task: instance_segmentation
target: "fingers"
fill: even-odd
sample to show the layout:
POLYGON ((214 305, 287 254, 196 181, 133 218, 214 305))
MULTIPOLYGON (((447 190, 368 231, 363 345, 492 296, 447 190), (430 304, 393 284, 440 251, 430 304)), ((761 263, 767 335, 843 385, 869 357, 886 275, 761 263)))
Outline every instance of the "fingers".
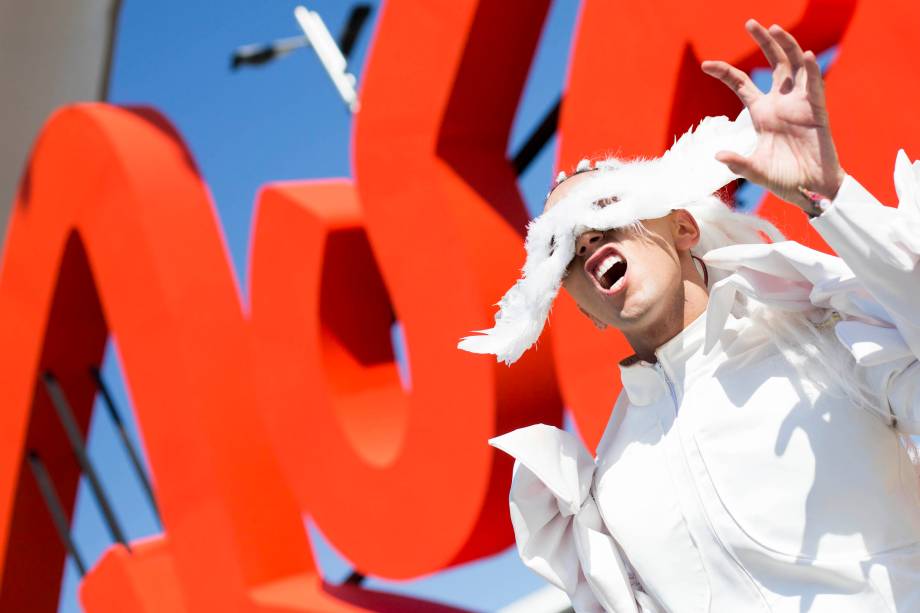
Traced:
POLYGON ((773 39, 781 47, 787 58, 793 72, 797 71, 804 66, 804 56, 803 52, 795 38, 793 37, 778 25, 774 24, 769 28, 769 33, 773 39))
POLYGON ((781 65, 788 64, 785 53, 778 43, 760 23, 753 19, 749 19, 745 25, 746 29, 758 45, 772 68, 775 69, 781 65))
POLYGON ((815 54, 810 50, 804 53, 804 60, 805 70, 807 74, 807 82, 806 89, 808 98, 811 103, 823 105, 824 96, 823 85, 823 78, 815 54))
POLYGON ((810 99, 816 101, 823 99, 823 82, 820 70, 813 52, 803 52, 796 39, 776 23, 767 30, 753 18, 744 25, 752 37, 757 42, 774 71, 774 86, 787 93, 792 89, 793 83, 796 88, 805 88, 810 99), (793 78, 791 82, 786 83, 786 76, 793 78))
POLYGON ((750 106, 762 94, 746 73, 731 65, 723 61, 704 61, 701 66, 702 70, 707 74, 722 81, 725 85, 734 91, 746 106, 750 106))
POLYGON ((717 160, 723 163, 735 174, 757 184, 764 184, 764 178, 760 172, 756 170, 754 166, 749 159, 734 152, 728 151, 720 151, 714 156, 717 160))
MULTIPOLYGON (((823 83, 820 68, 813 52, 803 52, 795 38, 781 27, 775 24, 766 29, 754 19, 749 19, 744 26, 760 48, 773 69, 773 85, 770 91, 777 91, 781 94, 796 92, 805 92, 810 103, 822 105, 824 100, 823 83)), ((720 80, 735 93, 748 108, 763 95, 746 73, 724 61, 705 61, 701 67, 704 72, 720 80)))

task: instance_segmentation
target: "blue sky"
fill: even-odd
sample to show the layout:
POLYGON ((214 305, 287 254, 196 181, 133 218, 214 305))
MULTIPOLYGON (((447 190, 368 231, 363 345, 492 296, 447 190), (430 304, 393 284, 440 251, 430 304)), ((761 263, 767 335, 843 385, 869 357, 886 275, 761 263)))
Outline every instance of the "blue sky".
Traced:
MULTIPOLYGON (((350 176, 351 118, 311 50, 300 50, 270 65, 230 72, 230 53, 240 45, 299 34, 293 15, 294 1, 225 0, 221 2, 125 0, 120 19, 109 100, 117 104, 154 106, 176 125, 190 148, 213 195, 242 299, 245 303, 248 250, 256 192, 266 183, 283 180, 350 176)), ((370 577, 367 586, 428 598, 478 611, 493 611, 542 586, 543 582, 521 565, 513 548, 500 555, 411 582, 388 582, 370 577)), ((508 152, 515 150, 559 95, 568 61, 570 39, 580 3, 576 0, 555 0, 516 120, 508 152)), ((106 413, 97 405, 89 431, 89 451, 126 533, 133 539, 161 532, 106 413)), ((84 482, 80 486, 73 526, 77 546, 90 568, 112 542, 84 482)), ((530 208, 539 207, 551 179, 555 142, 545 149, 521 179, 521 190, 530 208)), ((141 445, 131 410, 129 391, 124 388, 117 352, 117 337, 108 347, 102 372, 136 442, 141 445)), ((343 578, 351 569, 310 525, 320 564, 332 582, 343 578)), ((319 12, 336 37, 354 4, 345 0, 315 0, 306 6, 319 12)), ((80 611, 76 595, 78 577, 73 562, 67 561, 59 611, 70 613, 80 611)), ((352 55, 350 67, 359 79, 378 13, 379 3, 374 2, 374 9, 352 55)))
MULTIPOLYGON (((270 65, 230 72, 230 53, 238 46, 298 34, 291 0, 225 0, 221 2, 124 0, 111 83, 111 101, 118 104, 154 106, 176 125, 190 148, 213 195, 243 303, 247 304, 247 263, 254 202, 259 187, 272 181, 350 176, 351 118, 311 50, 300 50, 270 65)), ((424 597, 479 611, 494 611, 545 584, 523 567, 512 547, 503 554, 411 582, 389 582, 370 577, 368 587, 424 597)), ((554 0, 509 142, 509 152, 515 151, 560 93, 568 61, 570 41, 579 6, 578 0, 554 0)), ((121 523, 131 540, 161 532, 106 413, 97 406, 89 432, 89 450, 121 523)), ((96 506, 81 481, 73 527, 76 543, 90 567, 111 543, 96 506)), ((555 147, 554 139, 519 180, 522 193, 532 213, 541 203, 552 176, 555 147)), ((136 443, 141 446, 131 410, 129 391, 124 388, 115 338, 107 350, 103 371, 136 443)), ((351 568, 309 523, 319 562, 331 582, 345 578, 351 568)), ((335 37, 339 33, 353 4, 347 0, 316 0, 307 5, 321 14, 335 37)), ((80 611, 76 596, 78 578, 74 564, 67 561, 59 611, 69 613, 80 611)), ((359 79, 378 13, 376 3, 352 56, 351 69, 359 79)), ((748 210, 756 208, 763 191, 748 185, 739 195, 748 210)), ((763 89, 770 84, 767 71, 755 71, 754 79, 763 89)), ((833 49, 820 57, 824 66, 833 59, 833 49)))

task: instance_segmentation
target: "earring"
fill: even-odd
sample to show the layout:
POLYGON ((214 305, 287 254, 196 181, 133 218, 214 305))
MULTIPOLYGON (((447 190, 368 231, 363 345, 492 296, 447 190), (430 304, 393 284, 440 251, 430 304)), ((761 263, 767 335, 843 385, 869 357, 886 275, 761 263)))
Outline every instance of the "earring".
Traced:
POLYGON ((709 287, 708 274, 708 270, 704 262, 698 257, 692 254, 691 253, 691 258, 697 262, 702 268, 702 272, 704 279, 704 284, 707 288, 709 287))

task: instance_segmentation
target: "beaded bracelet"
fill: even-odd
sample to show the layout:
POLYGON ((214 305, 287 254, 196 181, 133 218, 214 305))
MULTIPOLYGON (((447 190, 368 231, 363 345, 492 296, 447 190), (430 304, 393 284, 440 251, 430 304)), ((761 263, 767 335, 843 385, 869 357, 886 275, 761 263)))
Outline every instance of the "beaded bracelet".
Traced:
POLYGON ((831 203, 830 199, 823 195, 809 190, 802 186, 798 186, 797 189, 809 202, 811 206, 811 210, 805 210, 805 213, 812 219, 819 216, 824 213, 831 203))

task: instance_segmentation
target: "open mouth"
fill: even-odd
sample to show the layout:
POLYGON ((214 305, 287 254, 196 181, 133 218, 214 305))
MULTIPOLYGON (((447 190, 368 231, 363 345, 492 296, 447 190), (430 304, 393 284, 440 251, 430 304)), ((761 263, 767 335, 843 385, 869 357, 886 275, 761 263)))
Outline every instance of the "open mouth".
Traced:
POLYGON ((626 274, 628 266, 624 257, 611 245, 605 245, 596 251, 585 264, 585 270, 603 293, 610 295, 617 293, 625 286, 626 274))

